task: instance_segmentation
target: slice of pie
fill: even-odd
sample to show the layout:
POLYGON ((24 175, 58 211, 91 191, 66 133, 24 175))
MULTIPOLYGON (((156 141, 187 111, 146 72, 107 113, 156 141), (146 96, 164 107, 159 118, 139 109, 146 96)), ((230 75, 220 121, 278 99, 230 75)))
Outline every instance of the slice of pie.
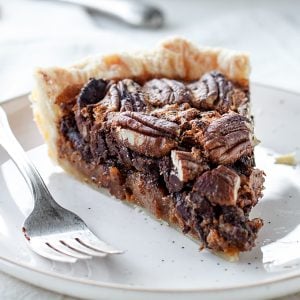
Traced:
POLYGON ((97 186, 107 188, 111 195, 142 207, 157 218, 164 220, 201 243, 201 247, 223 254, 230 259, 235 259, 240 251, 248 251, 254 246, 257 233, 264 223, 260 218, 250 219, 248 214, 262 195, 264 171, 256 169, 253 152, 256 141, 253 134, 253 122, 249 108, 249 62, 247 54, 216 48, 198 48, 184 39, 174 38, 163 42, 155 50, 147 52, 114 54, 90 58, 68 68, 38 68, 35 73, 36 87, 31 96, 35 119, 48 146, 51 157, 67 171, 81 180, 97 186))

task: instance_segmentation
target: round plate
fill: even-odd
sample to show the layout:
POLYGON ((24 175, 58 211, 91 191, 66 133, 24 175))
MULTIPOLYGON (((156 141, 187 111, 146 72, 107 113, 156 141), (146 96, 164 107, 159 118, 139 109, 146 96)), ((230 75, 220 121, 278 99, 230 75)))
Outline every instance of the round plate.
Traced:
POLYGON ((165 224, 153 219, 139 209, 127 205, 109 196, 105 193, 96 191, 70 177, 48 159, 45 147, 32 120, 29 102, 25 96, 13 100, 3 105, 8 114, 14 132, 29 154, 45 180, 50 190, 59 203, 81 216, 92 230, 104 240, 126 251, 121 255, 111 256, 103 259, 96 258, 71 264, 52 262, 37 255, 29 250, 20 228, 24 219, 31 211, 33 204, 30 194, 20 174, 12 163, 4 151, 0 148, 0 189, 1 193, 0 206, 0 269, 20 279, 48 289, 73 296, 95 299, 164 299, 171 296, 173 300, 190 298, 188 299, 218 299, 265 298, 279 296, 298 291, 300 286, 299 248, 300 232, 299 235, 300 195, 299 166, 295 167, 275 164, 274 160, 277 153, 297 152, 299 148, 300 108, 300 95, 255 84, 252 88, 253 111, 255 116, 256 135, 263 142, 257 148, 256 158, 258 167, 264 169, 266 174, 265 196, 253 210, 252 215, 265 219, 265 225, 261 231, 256 246, 251 252, 242 253, 238 262, 230 263, 206 251, 199 251, 196 243, 165 224))

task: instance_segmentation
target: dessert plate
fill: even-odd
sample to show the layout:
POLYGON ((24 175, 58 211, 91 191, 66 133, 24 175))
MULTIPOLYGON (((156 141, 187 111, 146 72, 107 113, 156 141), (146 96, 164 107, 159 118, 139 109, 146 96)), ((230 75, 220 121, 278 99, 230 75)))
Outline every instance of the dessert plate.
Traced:
POLYGON ((300 125, 300 95, 290 92, 255 84, 252 88, 253 112, 255 116, 256 136, 263 142, 257 148, 257 165, 267 173, 265 195, 251 214, 265 219, 265 225, 259 235, 257 246, 250 252, 241 254, 240 260, 234 263, 226 261, 206 251, 199 252, 197 244, 163 223, 154 220, 139 209, 130 207, 118 200, 112 201, 108 194, 98 192, 68 176, 49 160, 46 149, 32 119, 29 101, 25 95, 2 104, 7 112, 14 132, 38 168, 55 198, 59 203, 82 217, 93 231, 102 239, 125 251, 122 255, 103 258, 96 258, 71 264, 52 262, 36 255, 28 249, 21 228, 24 219, 32 209, 33 203, 28 190, 21 176, 4 151, 0 150, 0 270, 25 281, 50 290, 73 296, 94 299, 164 299, 172 295, 173 300, 188 299, 219 299, 229 299, 272 298, 295 292, 300 290, 300 218, 300 167, 274 164, 276 155, 299 151, 300 147, 299 129, 300 125))

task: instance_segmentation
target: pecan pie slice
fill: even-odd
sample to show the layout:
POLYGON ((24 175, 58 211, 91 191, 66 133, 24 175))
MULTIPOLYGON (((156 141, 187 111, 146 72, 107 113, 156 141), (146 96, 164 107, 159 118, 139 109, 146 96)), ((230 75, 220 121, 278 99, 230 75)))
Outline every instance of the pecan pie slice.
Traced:
POLYGON ((164 42, 155 50, 147 53, 117 54, 91 58, 68 68, 40 68, 35 72, 36 86, 31 97, 36 121, 48 145, 50 155, 67 171, 82 180, 109 190, 111 194, 123 200, 142 206, 156 217, 165 220, 200 242, 202 247, 223 254, 230 259, 235 259, 240 251, 248 251, 254 246, 257 233, 264 223, 260 218, 250 219, 249 213, 262 194, 265 173, 255 168, 254 153, 255 140, 250 112, 249 83, 249 64, 247 55, 229 50, 208 48, 197 48, 186 40, 175 38, 164 42))

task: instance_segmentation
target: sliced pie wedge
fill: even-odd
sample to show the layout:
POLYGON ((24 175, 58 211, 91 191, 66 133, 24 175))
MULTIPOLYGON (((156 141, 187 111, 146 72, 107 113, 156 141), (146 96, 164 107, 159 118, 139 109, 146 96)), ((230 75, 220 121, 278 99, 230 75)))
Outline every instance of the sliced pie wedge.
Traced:
POLYGON ((48 146, 50 156, 68 172, 81 180, 99 187, 107 188, 111 194, 122 200, 139 205, 156 217, 164 220, 200 242, 202 247, 224 255, 229 259, 236 259, 240 251, 248 251, 254 246, 257 233, 264 223, 260 218, 249 220, 249 213, 262 195, 264 172, 255 168, 254 153, 255 140, 250 112, 249 76, 249 62, 247 54, 223 49, 207 48, 198 48, 180 37, 162 42, 155 50, 148 52, 115 54, 89 58, 68 68, 38 68, 35 73, 36 85, 31 97, 35 119, 48 146))

